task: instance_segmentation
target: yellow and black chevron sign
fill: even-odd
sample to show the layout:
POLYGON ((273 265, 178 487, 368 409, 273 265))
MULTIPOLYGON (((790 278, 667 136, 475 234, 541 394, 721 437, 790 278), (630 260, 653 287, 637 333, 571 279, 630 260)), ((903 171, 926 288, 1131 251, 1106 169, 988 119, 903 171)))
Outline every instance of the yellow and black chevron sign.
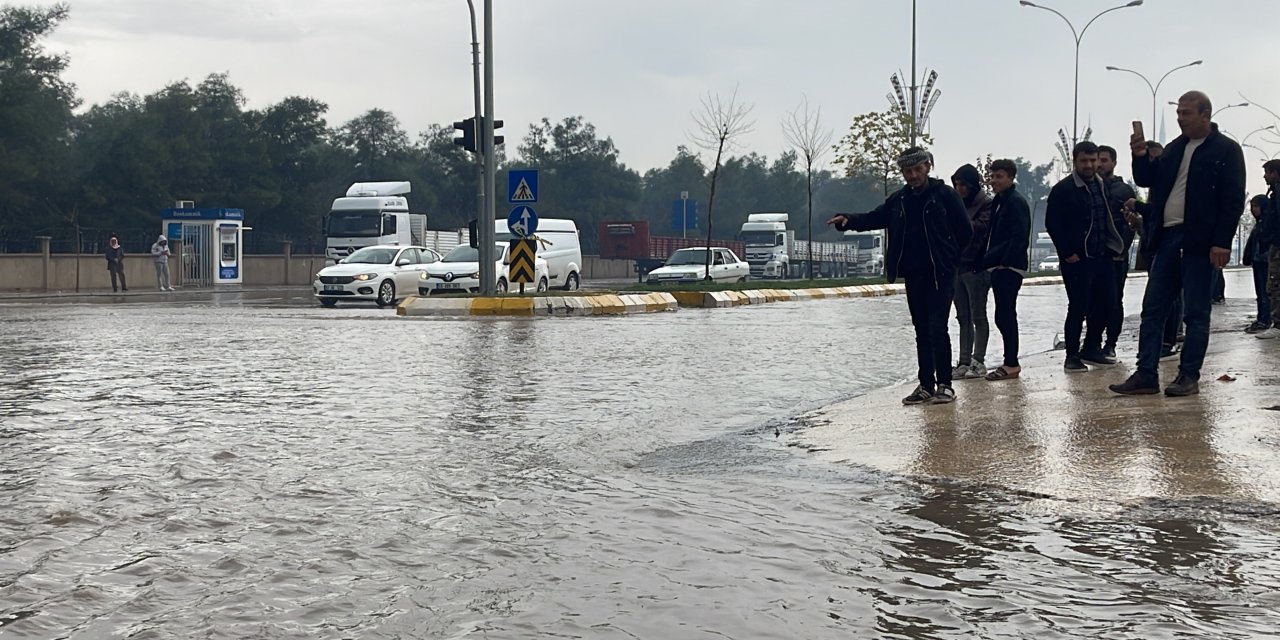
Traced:
POLYGON ((512 239, 509 245, 509 273, 508 281, 513 284, 530 283, 535 282, 535 268, 536 246, 535 241, 531 239, 512 239))

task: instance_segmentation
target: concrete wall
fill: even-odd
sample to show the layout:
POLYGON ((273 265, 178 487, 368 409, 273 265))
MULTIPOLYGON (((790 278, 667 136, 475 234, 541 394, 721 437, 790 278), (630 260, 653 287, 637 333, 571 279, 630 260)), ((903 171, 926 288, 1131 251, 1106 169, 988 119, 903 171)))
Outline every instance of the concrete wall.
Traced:
MULTIPOLYGON (((53 254, 47 257, 48 284, 45 286, 46 258, 43 254, 0 254, 0 291, 93 291, 110 290, 111 283, 104 259, 101 255, 83 254, 78 261, 75 255, 53 254), (77 287, 77 270, 80 278, 77 287)), ((249 255, 244 257, 243 285, 256 287, 291 285, 306 286, 311 284, 314 274, 325 265, 324 255, 249 255)), ((632 261, 602 260, 597 256, 584 256, 582 279, 587 281, 605 279, 629 279, 635 277, 632 261)), ((128 255, 125 260, 125 275, 130 289, 155 289, 156 281, 152 258, 148 255, 128 255)), ((183 286, 177 258, 170 260, 171 281, 174 286, 183 286)))

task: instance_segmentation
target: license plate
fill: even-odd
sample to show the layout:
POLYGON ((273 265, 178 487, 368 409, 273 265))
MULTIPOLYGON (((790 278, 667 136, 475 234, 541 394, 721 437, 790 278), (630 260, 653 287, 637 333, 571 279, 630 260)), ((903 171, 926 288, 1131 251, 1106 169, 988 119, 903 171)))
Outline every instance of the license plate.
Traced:
POLYGON ((345 290, 342 285, 323 285, 323 292, 341 292, 345 290))
POLYGON ((460 283, 439 283, 437 286, 438 289, 456 290, 461 288, 460 283))

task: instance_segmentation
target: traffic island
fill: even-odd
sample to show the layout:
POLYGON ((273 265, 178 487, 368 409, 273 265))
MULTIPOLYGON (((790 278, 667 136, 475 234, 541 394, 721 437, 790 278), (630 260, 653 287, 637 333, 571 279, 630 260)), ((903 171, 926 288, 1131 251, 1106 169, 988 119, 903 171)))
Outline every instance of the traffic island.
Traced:
POLYGON ((408 297, 397 306, 397 315, 407 317, 503 316, 512 317, 618 315, 627 315, 673 311, 680 306, 672 293, 654 293, 620 294, 604 294, 573 296, 516 297, 512 296, 463 298, 451 297, 408 297))

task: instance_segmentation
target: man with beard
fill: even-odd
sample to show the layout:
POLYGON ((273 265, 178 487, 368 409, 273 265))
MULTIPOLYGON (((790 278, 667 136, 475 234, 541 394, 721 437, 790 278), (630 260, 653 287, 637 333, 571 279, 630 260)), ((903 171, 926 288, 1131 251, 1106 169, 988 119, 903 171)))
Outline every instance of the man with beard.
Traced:
POLYGON ((953 299, 956 273, 961 251, 971 240, 972 230, 964 204, 956 192, 940 180, 929 178, 933 155, 918 146, 903 151, 897 160, 906 184, 872 212, 860 214, 837 214, 826 221, 840 231, 888 229, 888 241, 885 269, 887 279, 891 284, 899 275, 904 278, 908 305, 916 337, 919 386, 903 400, 904 405, 943 404, 956 400, 952 384, 951 349, 948 321, 953 299))
POLYGON ((1123 323, 1124 313, 1123 305, 1125 284, 1130 267, 1129 256, 1131 247, 1135 238, 1135 233, 1125 219, 1123 209, 1124 203, 1136 197, 1134 189, 1122 178, 1115 175, 1118 154, 1113 147, 1102 145, 1099 147, 1098 166, 1098 174, 1106 185, 1113 221, 1123 240, 1124 248, 1122 252, 1112 258, 1113 273, 1116 294, 1106 326, 1106 338, 1102 353, 1113 360, 1116 356, 1115 349, 1123 323))

